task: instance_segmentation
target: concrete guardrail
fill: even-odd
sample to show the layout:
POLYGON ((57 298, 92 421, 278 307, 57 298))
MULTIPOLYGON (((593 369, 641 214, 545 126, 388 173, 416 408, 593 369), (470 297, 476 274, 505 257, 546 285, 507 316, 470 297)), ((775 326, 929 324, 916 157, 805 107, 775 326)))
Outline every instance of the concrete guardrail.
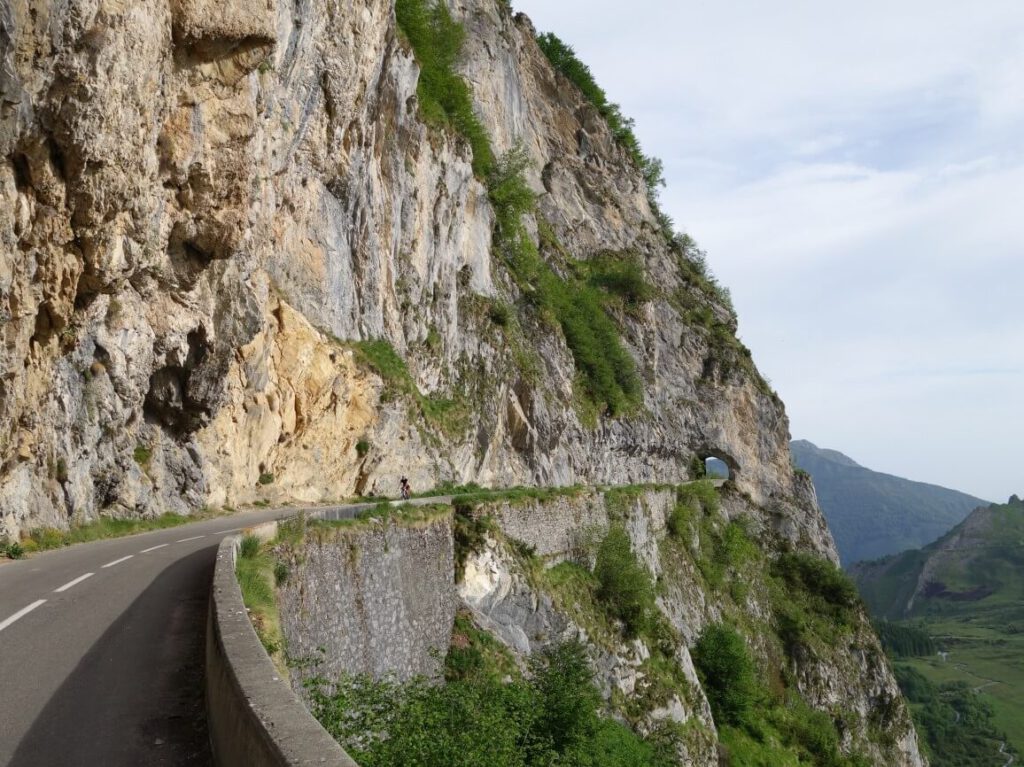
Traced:
MULTIPOLYGON (((257 636, 246 611, 235 572, 236 558, 242 535, 224 539, 218 549, 209 610, 206 649, 206 693, 208 722, 215 763, 223 767, 303 767, 309 765, 336 767, 359 767, 315 719, 277 670, 257 636)), ((276 521, 247 531, 262 538, 272 537, 276 532, 276 521)))

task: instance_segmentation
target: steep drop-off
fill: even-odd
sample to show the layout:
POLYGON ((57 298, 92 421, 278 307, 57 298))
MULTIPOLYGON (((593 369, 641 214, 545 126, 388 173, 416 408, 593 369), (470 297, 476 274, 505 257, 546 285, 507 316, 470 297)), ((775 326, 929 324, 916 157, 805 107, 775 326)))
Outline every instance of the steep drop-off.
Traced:
MULTIPOLYGON (((673 759, 596 762, 601 764, 770 765, 814 764, 847 767, 920 764, 914 731, 887 662, 853 588, 835 566, 817 557, 793 553, 785 539, 771 531, 773 519, 734 489, 703 482, 674 487, 632 487, 598 491, 573 489, 464 496, 450 506, 410 512, 383 508, 359 521, 336 523, 296 521, 285 526, 273 549, 282 577, 278 595, 292 684, 362 764, 397 764, 413 760, 415 731, 385 710, 403 695, 370 696, 370 709, 360 709, 361 681, 349 689, 349 674, 405 682, 419 674, 435 679, 443 669, 450 683, 470 685, 491 673, 515 679, 535 658, 566 642, 583 643, 606 712, 675 755, 673 759), (707 645, 715 631, 735 632, 752 660, 756 680, 748 692, 710 671, 707 645), (724 692, 750 696, 744 712, 725 710, 716 700, 724 692), (382 729, 390 734, 388 746, 372 746, 382 729), (329 697, 311 695, 310 683, 329 697)), ((435 757, 422 763, 444 764, 443 745, 461 737, 489 739, 488 712, 459 714, 448 733, 442 708, 431 721, 435 757)), ((538 764, 523 756, 506 761, 496 749, 488 758, 463 763, 538 764)), ((498 716, 512 732, 515 712, 498 716)))

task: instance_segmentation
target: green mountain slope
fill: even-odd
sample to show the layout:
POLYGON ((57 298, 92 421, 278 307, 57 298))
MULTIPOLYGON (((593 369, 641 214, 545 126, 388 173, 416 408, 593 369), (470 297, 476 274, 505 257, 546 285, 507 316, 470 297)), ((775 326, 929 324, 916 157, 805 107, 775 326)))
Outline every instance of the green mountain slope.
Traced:
POLYGON ((922 549, 907 551, 878 560, 857 563, 850 570, 874 615, 892 619, 915 617, 965 619, 999 628, 1013 627, 1024 633, 1024 623, 1015 624, 1024 618, 1024 503, 1015 496, 1006 504, 979 508, 945 535, 922 549))
MULTIPOLYGON (((980 706, 990 711, 995 731, 1005 731, 1008 745, 1020 754, 1024 747, 1024 645, 1024 503, 1014 495, 1007 504, 980 507, 948 533, 922 549, 907 551, 875 561, 856 563, 850 571, 874 616, 904 622, 898 625, 928 634, 941 653, 904 661, 911 671, 898 671, 902 685, 918 673, 939 690, 943 701, 955 693, 970 702, 962 693, 973 691, 980 706)), ((904 685, 909 700, 915 701, 904 685)), ((930 725, 921 728, 928 734, 930 725)))
POLYGON ((981 499, 939 486, 913 481, 867 469, 841 453, 820 448, 804 439, 791 442, 791 451, 795 464, 812 476, 820 505, 826 517, 844 565, 922 546, 940 536, 966 517, 971 510, 988 503, 981 499))

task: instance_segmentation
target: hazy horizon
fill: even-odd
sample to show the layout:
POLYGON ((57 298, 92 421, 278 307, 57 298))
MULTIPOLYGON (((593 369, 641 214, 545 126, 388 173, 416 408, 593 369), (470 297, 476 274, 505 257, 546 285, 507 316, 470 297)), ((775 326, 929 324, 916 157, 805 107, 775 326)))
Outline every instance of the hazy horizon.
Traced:
POLYGON ((521 0, 513 6, 529 16, 539 32, 551 31, 573 46, 611 98, 633 119, 645 152, 665 161, 664 210, 707 251, 710 265, 734 296, 744 341, 787 405, 793 436, 845 453, 869 468, 1003 502, 1013 493, 1024 494, 1020 437, 1024 432, 1024 325, 1013 315, 1024 293, 1024 230, 1017 207, 1024 180, 1024 5, 994 1, 981 7, 913 0, 896 7, 876 1, 843 8, 799 1, 781 8, 746 2, 671 5, 645 0, 635 3, 521 0))

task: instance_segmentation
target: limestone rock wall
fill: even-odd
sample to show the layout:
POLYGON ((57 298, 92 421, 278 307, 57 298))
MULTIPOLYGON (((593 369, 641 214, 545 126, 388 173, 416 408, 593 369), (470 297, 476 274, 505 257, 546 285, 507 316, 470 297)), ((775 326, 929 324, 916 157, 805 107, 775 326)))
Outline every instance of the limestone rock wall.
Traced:
MULTIPOLYGON (((398 32, 390 3, 343 0, 328 3, 224 0, 13 0, 0 7, 0 518, 0 534, 94 519, 98 514, 139 515, 284 498, 331 499, 358 492, 393 492, 402 473, 422 488, 444 479, 502 485, 681 480, 693 455, 720 454, 735 468, 741 489, 779 511, 779 523, 831 555, 832 542, 790 468, 784 407, 750 371, 717 365, 708 332, 690 325, 668 296, 686 287, 678 262, 659 232, 643 181, 593 108, 552 69, 533 41, 533 27, 497 0, 467 0, 451 6, 468 31, 460 68, 474 89, 476 109, 499 153, 521 142, 530 156, 540 212, 570 256, 583 260, 607 250, 636 252, 665 289, 640 315, 617 318, 644 382, 644 407, 635 416, 583 425, 573 406, 574 362, 561 336, 523 312, 524 345, 541 361, 536 376, 524 377, 507 342, 479 309, 480 299, 517 300, 503 263, 491 253, 493 212, 465 141, 419 120, 416 59, 398 32), (385 337, 404 359, 422 395, 470 402, 466 418, 442 433, 349 354, 347 342, 385 337)), ((731 324, 729 311, 711 302, 709 310, 731 324)))

